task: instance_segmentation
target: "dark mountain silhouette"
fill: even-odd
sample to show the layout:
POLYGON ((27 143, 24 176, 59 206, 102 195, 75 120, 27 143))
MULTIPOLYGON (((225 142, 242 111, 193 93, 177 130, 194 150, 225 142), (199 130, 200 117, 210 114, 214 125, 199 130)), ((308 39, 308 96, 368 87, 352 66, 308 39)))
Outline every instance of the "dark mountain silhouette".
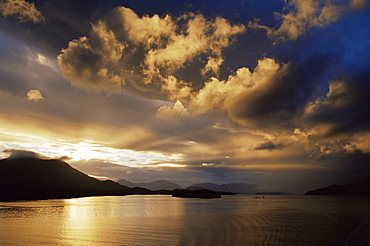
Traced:
POLYGON ((70 165, 63 161, 53 159, 49 160, 28 157, 24 158, 15 158, 0 160, 0 184, 33 185, 45 185, 61 187, 71 187, 84 189, 111 190, 122 189, 126 188, 112 181, 105 181, 103 182, 89 176, 71 167, 70 165))
POLYGON ((51 199, 61 199, 91 196, 121 195, 144 194, 161 194, 172 195, 176 197, 218 198, 225 194, 230 195, 235 193, 224 191, 215 191, 208 189, 201 188, 194 191, 190 190, 182 190, 180 186, 169 181, 161 180, 148 183, 134 183, 120 179, 120 182, 129 185, 125 186, 111 180, 101 181, 91 177, 75 169, 65 162, 61 160, 53 159, 44 159, 37 157, 26 157, 11 157, 7 159, 0 160, 0 201, 32 200, 51 199))
POLYGON ((143 188, 128 188, 110 180, 104 181, 100 181, 85 174, 73 168, 64 161, 52 159, 48 160, 31 157, 25 157, 21 158, 12 158, 0 160, 0 201, 27 200, 32 200, 58 198, 68 198, 88 196, 113 195, 146 194, 151 194, 151 191, 143 188))
POLYGON ((192 185, 186 188, 186 189, 191 190, 206 189, 221 192, 226 192, 249 194, 255 193, 255 189, 257 186, 252 184, 244 183, 230 183, 219 185, 212 183, 196 183, 192 185))
POLYGON ((181 189, 181 186, 175 183, 164 180, 155 181, 146 183, 135 183, 128 181, 124 179, 121 179, 117 182, 120 184, 131 188, 135 187, 139 187, 147 189, 154 191, 159 190, 170 190, 181 189))
POLYGON ((353 184, 341 185, 331 185, 327 187, 314 190, 306 192, 305 195, 328 195, 349 196, 370 196, 370 177, 362 181, 353 184))

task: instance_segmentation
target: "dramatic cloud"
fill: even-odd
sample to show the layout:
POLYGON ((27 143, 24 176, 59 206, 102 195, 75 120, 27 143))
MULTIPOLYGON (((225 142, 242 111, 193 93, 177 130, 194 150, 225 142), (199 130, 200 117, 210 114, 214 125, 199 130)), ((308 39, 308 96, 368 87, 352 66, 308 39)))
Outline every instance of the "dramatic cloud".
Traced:
MULTIPOLYGON (((282 20, 278 28, 273 28, 257 24, 256 22, 250 22, 249 26, 253 28, 261 28, 266 30, 269 37, 276 39, 287 40, 295 40, 299 37, 304 34, 310 29, 314 27, 322 27, 338 20, 340 16, 346 7, 342 2, 326 0, 322 1, 316 0, 292 0, 287 2, 286 9, 285 7, 286 14, 279 13, 275 13, 277 18, 282 20)), ((357 6, 362 5, 359 3, 354 3, 353 1, 352 6, 357 6)))
POLYGON ((62 50, 62 54, 58 58, 59 64, 62 71, 66 78, 73 82, 73 83, 83 87, 98 89, 102 88, 107 90, 112 89, 120 89, 124 84, 124 80, 116 71, 117 62, 121 59, 123 49, 125 48, 124 44, 118 41, 112 31, 107 29, 104 23, 100 22, 98 25, 92 25, 91 38, 84 37, 70 42, 67 49, 62 50))
POLYGON ((146 91, 154 86, 159 94, 162 91, 171 92, 175 89, 190 86, 187 81, 177 75, 180 69, 190 68, 196 57, 205 65, 196 72, 200 75, 213 72, 217 74, 223 61, 222 50, 230 44, 236 34, 244 33, 245 29, 243 25, 231 25, 226 19, 218 17, 213 20, 207 20, 203 15, 190 13, 174 19, 167 15, 162 18, 157 15, 139 17, 133 10, 123 7, 118 7, 103 20, 99 21, 97 25, 92 25, 92 30, 89 37, 82 37, 69 43, 68 48, 64 49, 58 59, 63 74, 74 84, 86 87, 109 89, 109 88, 118 89, 126 83, 130 83, 139 90, 146 91), (179 81, 172 85, 168 85, 173 81, 179 81))
POLYGON ((44 101, 45 100, 40 91, 38 90, 31 90, 27 92, 27 100, 36 102, 40 101, 44 101))
POLYGON ((357 75, 344 76, 340 79, 331 81, 329 85, 329 91, 325 97, 316 100, 307 104, 305 111, 301 119, 301 124, 302 128, 300 134, 302 133, 312 141, 319 142, 318 145, 322 144, 326 150, 338 150, 334 152, 352 152, 356 150, 360 150, 368 153, 368 148, 364 145, 359 133, 366 134, 370 131, 370 117, 367 110, 370 106, 370 101, 368 95, 370 92, 369 84, 363 80, 368 76, 368 72, 364 72, 357 75))
MULTIPOLYGON (((202 182, 228 183, 233 182, 254 183, 267 190, 278 189, 302 192, 333 183, 355 181, 369 175, 370 134, 369 39, 369 5, 363 0, 217 1, 208 4, 200 1, 170 1, 164 5, 154 1, 124 1, 125 7, 118 5, 118 1, 11 1, 2 0, 0 6, 0 42, 0 150, 21 149, 37 152, 55 158, 68 155, 68 162, 91 175, 110 178, 125 178, 135 182, 167 179, 187 185, 202 182), (39 19, 31 19, 41 12, 39 19)), ((3 158, 10 153, 0 153, 3 158)))
POLYGON ((265 117, 273 110, 274 104, 274 95, 276 89, 283 87, 281 79, 289 69, 289 65, 280 65, 270 58, 266 58, 258 61, 258 64, 252 73, 248 68, 240 68, 234 76, 230 76, 227 81, 220 81, 214 78, 202 88, 191 103, 196 112, 201 113, 214 109, 220 109, 227 112, 232 119, 243 125, 247 125, 254 124, 254 119, 261 117, 265 117))
POLYGON ((219 66, 222 63, 220 57, 222 53, 222 49, 228 46, 230 41, 230 37, 244 31, 244 26, 232 26, 224 19, 219 17, 212 22, 207 21, 202 15, 191 15, 182 17, 188 21, 186 29, 182 30, 180 34, 173 32, 167 36, 169 40, 166 46, 162 48, 150 50, 144 61, 144 73, 148 75, 148 83, 151 83, 151 79, 156 76, 166 76, 166 74, 159 73, 159 70, 164 68, 167 73, 172 73, 184 66, 186 62, 192 61, 195 56, 202 54, 211 54, 207 58, 207 64, 205 68, 207 72, 211 67, 217 71, 219 66))
POLYGON ((45 20, 44 16, 36 9, 34 3, 28 3, 27 1, 23 0, 4 0, 0 2, 0 11, 2 15, 6 17, 9 16, 15 15, 21 21, 19 22, 24 22, 31 21, 36 23, 40 22, 44 22, 45 20))

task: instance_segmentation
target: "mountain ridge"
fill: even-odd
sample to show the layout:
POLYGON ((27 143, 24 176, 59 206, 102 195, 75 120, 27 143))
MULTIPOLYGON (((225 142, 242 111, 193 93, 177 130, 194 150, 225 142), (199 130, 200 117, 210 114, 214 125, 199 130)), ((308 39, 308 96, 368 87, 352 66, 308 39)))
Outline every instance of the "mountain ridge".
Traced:
POLYGON ((308 191, 303 195, 326 195, 347 196, 370 196, 370 177, 367 178, 359 182, 343 185, 330 185, 326 187, 313 190, 309 191, 308 191))
POLYGON ((109 190, 126 189, 128 188, 111 181, 101 181, 91 177, 70 166, 70 165, 63 161, 56 159, 42 159, 31 157, 24 157, 20 158, 13 158, 0 160, 0 184, 19 185, 32 185, 36 186, 41 185, 63 187, 71 187, 85 189, 109 190))
MULTIPOLYGON (((207 183, 214 187, 223 187, 225 190, 215 190, 207 188, 200 192, 197 188, 195 193, 190 190, 183 190, 180 185, 166 180, 160 180, 147 183, 135 183, 125 180, 119 180, 128 186, 109 180, 101 181, 95 178, 89 176, 74 168, 64 161, 57 159, 45 159, 37 157, 15 157, 0 160, 0 201, 32 200, 51 199, 62 199, 93 196, 104 196, 109 195, 116 196, 138 194, 162 194, 171 195, 181 192, 179 196, 199 198, 214 198, 216 193, 218 197, 223 194, 228 195, 233 194, 229 190, 236 184, 219 185, 207 183)), ((252 188, 256 186, 244 183, 238 185, 243 187, 252 188)))
POLYGON ((110 180, 100 181, 85 174, 72 167, 67 163, 61 160, 55 159, 42 159, 34 157, 18 157, 0 160, 0 201, 32 200, 51 199, 61 199, 94 196, 117 195, 146 194, 159 194, 143 188, 130 188, 119 184, 110 180))
POLYGON ((185 189, 187 189, 191 190, 204 189, 206 189, 221 192, 229 192, 243 194, 252 194, 256 192, 255 187, 256 189, 257 185, 246 183, 228 183, 219 185, 212 183, 195 183, 185 189))
POLYGON ((182 189, 180 185, 176 184, 176 183, 165 180, 160 180, 144 183, 136 183, 123 179, 121 179, 116 182, 122 185, 126 186, 130 188, 139 187, 147 189, 154 191, 159 190, 171 190, 182 189))

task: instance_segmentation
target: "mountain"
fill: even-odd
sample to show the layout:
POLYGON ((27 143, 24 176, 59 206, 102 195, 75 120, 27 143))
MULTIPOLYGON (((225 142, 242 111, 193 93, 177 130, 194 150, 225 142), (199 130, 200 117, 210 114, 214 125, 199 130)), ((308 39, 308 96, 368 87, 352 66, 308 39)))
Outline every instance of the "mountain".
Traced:
POLYGON ((30 157, 23 158, 13 158, 0 160, 0 184, 19 185, 41 185, 63 187, 70 187, 84 189, 107 190, 128 189, 124 187, 112 181, 100 181, 85 174, 71 167, 70 165, 63 161, 53 159, 47 160, 30 157))
POLYGON ((69 198, 90 196, 111 195, 146 194, 151 194, 149 190, 142 188, 128 188, 110 180, 100 181, 85 174, 73 168, 64 161, 54 159, 50 160, 41 159, 33 157, 25 157, 21 158, 11 158, 0 160, 0 201, 29 200, 49 199, 60 198, 69 198))
POLYGON ((121 179, 117 182, 120 184, 131 188, 135 187, 139 187, 147 189, 154 191, 159 190, 170 190, 181 189, 181 185, 180 187, 178 184, 164 180, 155 181, 147 183, 135 183, 122 179, 121 179))
POLYGON ((353 184, 341 185, 331 185, 327 187, 314 190, 306 192, 305 195, 323 195, 354 196, 370 196, 370 177, 362 181, 353 184))
POLYGON ((116 182, 119 183, 119 184, 122 185, 132 188, 133 187, 137 187, 139 186, 135 185, 136 184, 130 181, 128 181, 124 179, 121 179, 116 182))
POLYGON ((196 183, 186 188, 187 189, 189 190, 206 189, 221 192, 226 192, 239 193, 244 193, 246 194, 255 193, 255 189, 257 186, 252 184, 244 183, 230 183, 219 185, 212 183, 196 183))

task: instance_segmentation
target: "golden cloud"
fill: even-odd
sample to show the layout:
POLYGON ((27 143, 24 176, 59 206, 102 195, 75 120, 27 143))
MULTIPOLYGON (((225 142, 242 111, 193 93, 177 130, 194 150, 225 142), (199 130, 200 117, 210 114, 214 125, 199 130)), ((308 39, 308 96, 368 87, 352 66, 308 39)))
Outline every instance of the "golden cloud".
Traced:
POLYGON ((178 119, 182 117, 190 115, 190 114, 186 108, 185 108, 181 102, 182 101, 177 100, 172 107, 168 106, 163 106, 158 109, 156 116, 160 118, 169 119, 178 119))
POLYGON ((211 73, 218 74, 219 68, 223 63, 222 52, 233 40, 233 36, 245 32, 245 27, 241 25, 232 25, 225 19, 218 17, 213 20, 206 19, 203 15, 190 13, 174 19, 167 15, 162 18, 157 15, 139 17, 133 10, 123 7, 118 7, 105 18, 99 21, 97 25, 93 25, 89 36, 81 37, 70 42, 67 48, 62 50, 62 54, 58 56, 59 65, 65 77, 73 84, 89 88, 108 90, 121 90, 125 84, 130 83, 137 89, 141 91, 154 90, 158 93, 169 92, 169 96, 174 90, 188 90, 191 81, 186 81, 174 75, 177 71, 186 67, 197 57, 204 55, 203 67, 197 68, 197 72, 204 75, 211 73), (174 80, 178 81, 175 86, 172 85, 174 80))
POLYGON ((172 76, 168 79, 163 87, 171 96, 171 100, 177 100, 173 107, 165 106, 158 110, 157 115, 161 117, 170 116, 165 118, 173 118, 190 114, 201 115, 213 110, 228 113, 232 120, 242 125, 249 125, 248 120, 254 121, 260 113, 260 106, 258 102, 264 100, 274 93, 279 84, 281 77, 288 73, 289 69, 289 64, 280 65, 273 59, 269 58, 265 58, 258 61, 258 63, 252 73, 249 68, 244 67, 237 70, 235 75, 230 75, 227 80, 221 81, 214 77, 210 78, 199 91, 195 91, 192 87, 172 76), (188 104, 189 109, 184 108, 183 103, 188 104))
POLYGON ((337 21, 347 6, 344 4, 339 4, 334 1, 303 0, 290 0, 286 6, 289 11, 285 14, 279 13, 275 13, 278 18, 282 20, 280 26, 277 28, 273 28, 261 25, 256 22, 250 22, 248 27, 255 28, 260 28, 265 29, 269 37, 271 38, 283 40, 295 40, 299 37, 304 34, 310 29, 314 27, 320 27, 328 24, 337 21))
POLYGON ((5 0, 0 3, 0 12, 3 16, 7 17, 8 16, 13 15, 17 16, 20 21, 20 22, 24 22, 31 21, 36 23, 40 22, 44 22, 45 20, 44 16, 36 9, 34 3, 29 3, 24 0, 5 0))
POLYGON ((40 91, 38 90, 31 90, 27 92, 27 100, 36 102, 43 101, 45 100, 40 91))
POLYGON ((235 112, 233 108, 235 107, 240 108, 241 100, 248 101, 248 98, 252 99, 268 90, 274 84, 274 78, 278 73, 282 73, 282 71, 287 69, 287 65, 282 66, 275 62, 275 60, 270 58, 265 58, 258 61, 258 64, 252 73, 248 68, 242 68, 238 69, 235 75, 229 76, 228 81, 221 81, 216 78, 211 78, 199 92, 194 97, 190 104, 197 114, 201 114, 211 110, 219 110, 231 113, 235 112))
POLYGON ((172 19, 168 14, 163 18, 161 18, 157 15, 153 15, 152 17, 146 16, 140 17, 132 10, 128 8, 124 7, 118 7, 111 15, 118 15, 116 22, 122 23, 124 29, 127 33, 128 39, 133 41, 137 43, 146 43, 149 49, 151 45, 156 45, 162 42, 162 37, 170 36, 176 29, 176 25, 172 19))
POLYGON ((240 25, 231 26, 225 19, 218 17, 214 22, 208 21, 201 15, 188 15, 183 17, 188 20, 187 26, 183 32, 179 34, 175 32, 170 33, 167 37, 169 41, 165 47, 157 49, 153 49, 149 51, 144 61, 145 67, 144 73, 148 76, 148 83, 150 83, 150 79, 159 75, 158 73, 160 68, 165 68, 168 73, 172 73, 176 70, 184 66, 185 63, 191 60, 198 55, 203 54, 212 54, 216 57, 209 56, 208 61, 206 67, 207 71, 212 63, 212 69, 217 71, 222 62, 221 54, 223 49, 229 45, 232 36, 245 31, 244 26, 240 25))
POLYGON ((149 129, 142 126, 122 126, 109 125, 93 122, 76 122, 59 117, 41 113, 31 112, 20 114, 19 113, 6 111, 8 112, 0 112, 0 124, 6 132, 16 132, 20 134, 24 134, 36 137, 52 139, 62 139, 72 143, 76 143, 87 140, 95 141, 100 143, 103 145, 115 148, 128 149, 142 148, 148 143, 154 143, 156 138, 155 133, 149 129), (27 122, 27 127, 24 127, 24 122, 27 122))
POLYGON ((107 29, 107 28, 103 22, 100 22, 96 25, 92 25, 91 38, 83 37, 70 42, 67 49, 63 49, 61 54, 58 57, 59 65, 64 76, 74 84, 87 88, 104 89, 108 91, 114 89, 121 89, 125 82, 123 77, 119 75, 116 67, 118 62, 121 58, 125 45, 121 42, 117 40, 113 31, 107 29))

